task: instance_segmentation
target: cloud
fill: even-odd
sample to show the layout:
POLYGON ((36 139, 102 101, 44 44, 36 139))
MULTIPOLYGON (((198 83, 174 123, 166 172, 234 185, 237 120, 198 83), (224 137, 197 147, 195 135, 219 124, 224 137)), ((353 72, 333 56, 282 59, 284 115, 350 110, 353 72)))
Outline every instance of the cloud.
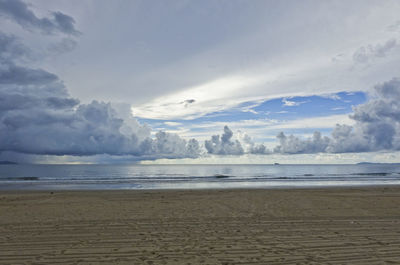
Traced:
POLYGON ((32 52, 29 48, 22 44, 16 36, 10 34, 6 34, 0 31, 0 85, 8 85, 7 87, 3 87, 3 90, 6 89, 10 90, 17 89, 17 86, 25 84, 26 85, 32 84, 36 85, 40 85, 44 82, 48 84, 59 79, 55 75, 39 69, 26 68, 26 67, 17 65, 16 63, 21 63, 29 60, 32 56, 32 52))
POLYGON ((213 135, 210 140, 206 140, 205 143, 205 147, 207 151, 209 154, 228 155, 240 155, 244 154, 244 150, 241 144, 238 140, 231 140, 233 133, 229 128, 230 127, 226 126, 224 128, 224 132, 221 136, 219 135, 213 135))
POLYGON ((236 107, 241 100, 232 99, 220 101, 219 98, 232 94, 233 90, 241 90, 259 81, 250 78, 238 76, 230 76, 207 82, 207 83, 184 89, 180 92, 159 97, 148 103, 138 106, 133 107, 132 110, 135 116, 152 119, 162 119, 166 120, 171 119, 186 119, 188 120, 200 117, 206 114, 219 111, 231 107, 236 107), (209 92, 213 90, 213 94, 209 92))
POLYGON ((279 141, 279 145, 274 148, 274 153, 292 154, 313 153, 317 153, 325 151, 330 141, 329 137, 322 137, 320 132, 315 132, 312 138, 306 140, 302 140, 292 135, 287 136, 282 132, 277 135, 279 141))
POLYGON ((268 150, 264 144, 255 144, 249 135, 245 133, 243 133, 239 131, 238 140, 241 144, 243 146, 244 146, 245 153, 250 154, 268 154, 272 153, 268 150))
MULTIPOLYGON (((354 112, 348 117, 353 121, 352 125, 344 124, 336 124, 330 136, 324 136, 318 131, 314 132, 313 136, 305 139, 292 135, 287 135, 281 131, 277 136, 278 143, 271 152, 262 144, 257 146, 247 134, 239 132, 235 140, 231 140, 234 138, 233 133, 228 126, 224 126, 224 135, 215 135, 209 140, 204 141, 208 154, 227 155, 260 154, 304 154, 327 153, 354 153, 388 151, 400 151, 400 79, 394 77, 394 79, 375 86, 375 92, 369 101, 354 107, 354 112)), ((270 127, 274 124, 265 125, 270 127)), ((335 117, 341 117, 341 115, 336 115, 335 117)))
POLYGON ((8 62, 11 60, 16 61, 14 60, 27 59, 32 56, 31 55, 31 50, 22 44, 18 42, 18 38, 12 35, 0 32, 0 68, 4 63, 2 62, 8 62))
POLYGON ((354 109, 354 113, 351 117, 356 121, 356 128, 368 142, 371 150, 390 149, 399 150, 400 146, 400 81, 397 77, 387 82, 380 84, 375 87, 375 98, 364 104, 358 106, 354 109))
POLYGON ((24 28, 30 30, 38 30, 45 34, 63 33, 69 35, 79 35, 80 33, 75 28, 75 20, 71 17, 60 12, 52 12, 50 17, 38 18, 29 8, 27 4, 22 1, 18 0, 0 0, 0 16, 3 16, 14 21, 24 28))
POLYGON ((205 147, 208 154, 223 155, 232 155, 255 154, 268 154, 271 152, 262 144, 255 144, 252 140, 250 136, 246 134, 239 131, 238 134, 237 139, 233 139, 233 132, 228 126, 224 126, 224 132, 221 136, 219 135, 213 135, 210 140, 205 140, 205 147))
MULTIPOLYGON (((200 150, 198 142, 193 139, 188 142, 177 135, 159 131, 154 140, 150 136, 150 130, 145 126, 140 126, 134 118, 129 123, 122 119, 109 103, 93 101, 89 104, 79 104, 78 100, 66 96, 63 90, 52 90, 51 96, 39 93, 44 89, 37 89, 35 94, 23 93, 24 91, 33 90, 39 86, 51 88, 53 83, 44 76, 39 85, 19 83, 10 84, 18 86, 18 92, 12 92, 3 88, 11 82, 0 82, 0 151, 10 151, 29 154, 64 155, 86 156, 100 154, 142 156, 148 158, 155 158, 166 157, 170 158, 195 157, 199 155, 200 150)), ((27 67, 24 71, 30 71, 27 67)))
POLYGON ((358 152, 368 152, 384 150, 388 150, 395 151, 400 150, 400 80, 396 78, 375 86, 375 95, 371 100, 354 108, 354 112, 349 117, 355 121, 354 126, 344 125, 336 125, 330 137, 321 137, 320 132, 315 132, 313 138, 302 140, 292 135, 287 137, 282 131, 278 136, 279 144, 274 150, 274 152, 287 154, 296 153, 315 153, 322 152, 335 153, 358 152))
MULTIPOLYGON (((129 125, 125 120, 121 119, 109 103, 93 101, 89 104, 79 104, 78 100, 66 97, 61 93, 54 92, 52 96, 9 93, 3 90, 0 86, 0 151, 10 151, 29 154, 64 155, 86 156, 100 154, 142 156, 147 158, 155 158, 166 157, 170 158, 195 157, 199 155, 200 149, 198 142, 194 139, 187 141, 177 135, 160 131, 156 135, 155 139, 150 138, 150 130, 145 126, 140 126, 132 117, 130 123, 136 123, 136 126, 129 125)), ((26 89, 33 89, 30 84, 26 89)))
MULTIPOLYGON (((189 79, 172 85, 161 78, 151 78, 164 85, 157 86, 170 94, 155 93, 150 89, 145 89, 149 95, 157 95, 157 99, 131 110, 130 105, 117 105, 94 100, 85 105, 71 96, 57 75, 39 67, 26 65, 26 60, 32 52, 14 36, 0 33, 0 152, 38 155, 77 156, 132 156, 136 159, 179 158, 197 158, 205 151, 212 155, 335 153, 400 150, 399 80, 395 79, 377 86, 375 95, 369 102, 355 108, 351 117, 353 125, 336 125, 329 138, 316 131, 309 140, 282 133, 278 135, 278 145, 271 152, 262 144, 257 144, 245 133, 235 133, 226 125, 222 135, 216 134, 204 142, 204 147, 195 139, 186 140, 176 134, 163 131, 152 133, 148 125, 142 125, 132 117, 131 111, 142 117, 165 119, 177 118, 188 119, 239 106, 241 102, 260 101, 270 98, 286 98, 283 102, 287 107, 305 103, 290 101, 291 96, 311 95, 336 91, 344 85, 358 91, 357 83, 336 81, 335 77, 345 73, 353 81, 355 75, 346 69, 332 74, 330 56, 315 54, 302 54, 287 61, 278 58, 269 65, 247 65, 248 72, 230 69, 202 78, 187 74, 190 67, 165 67, 189 79), (323 81, 314 80, 314 76, 320 76, 323 81), (332 80, 325 84, 325 78, 332 80), (180 92, 174 92, 175 85, 180 92), (305 87, 300 92, 298 87, 305 87)), ((0 0, 0 16, 15 22, 27 30, 52 35, 52 39, 58 38, 58 42, 47 47, 56 54, 71 51, 77 44, 73 37, 78 34, 73 18, 60 12, 53 12, 42 18, 37 17, 28 5, 19 0, 0 0)), ((275 129, 274 134, 281 129, 300 128, 331 128, 333 121, 343 116, 338 115, 331 118, 304 119, 296 122, 254 121, 234 121, 239 126, 252 126, 260 130, 275 129)), ((375 58, 389 56, 398 45, 396 39, 391 39, 384 43, 364 46, 352 58, 361 62, 367 62, 375 58)), ((113 93, 125 96, 144 93, 141 85, 141 93, 113 93)), ((242 107, 242 111, 253 111, 252 106, 242 107)), ((207 55, 220 53, 222 46, 214 52, 207 55)), ((201 52, 197 58, 205 58, 201 52)), ((171 122, 165 125, 179 126, 171 122)))
MULTIPOLYGON (((3 59, 0 70, 0 151, 26 154, 88 156, 107 154, 117 156, 129 155, 141 159, 174 158, 198 158, 204 150, 196 139, 186 140, 176 134, 160 131, 152 138, 150 127, 141 125, 132 117, 130 105, 117 105, 96 101, 83 105, 76 99, 70 97, 62 82, 57 76, 42 69, 37 69, 17 64, 19 58, 30 51, 19 43, 16 37, 10 35, 0 34, 0 42, 7 44, 0 47, 0 55, 3 59)), ((287 136, 282 132, 278 136, 279 143, 271 152, 262 144, 255 144, 247 134, 240 133, 235 137, 231 129, 225 125, 223 135, 215 135, 203 143, 208 154, 217 155, 268 154, 298 154, 364 152, 384 150, 400 150, 400 79, 393 79, 375 87, 375 94, 370 101, 354 108, 354 113, 349 117, 354 121, 354 125, 336 125, 330 137, 323 136, 317 131, 310 139, 301 139, 293 135, 287 136)), ((304 119, 302 124, 308 126, 304 119)), ((310 120, 314 124, 316 120, 310 120)))
POLYGON ((396 39, 391 39, 382 44, 379 43, 375 45, 361 46, 353 55, 353 60, 358 63, 366 63, 375 58, 384 57, 394 49, 399 46, 396 39))
POLYGON ((398 31, 400 28, 400 20, 397 20, 397 21, 387 27, 387 30, 390 31, 398 31))
POLYGON ((41 69, 34 69, 18 66, 11 63, 6 64, 1 64, 0 80, 0 84, 17 85, 41 85, 48 84, 53 82, 58 81, 57 76, 41 69))
POLYGON ((175 134, 160 131, 156 133, 155 138, 151 138, 151 130, 145 125, 141 125, 132 117, 130 107, 125 105, 118 105, 114 107, 109 103, 94 101, 88 104, 82 104, 76 99, 70 97, 67 90, 58 76, 43 69, 20 65, 18 60, 23 55, 29 53, 29 49, 19 43, 15 36, 0 33, 0 53, 1 62, 0 67, 0 153, 16 154, 50 155, 63 156, 67 155, 78 156, 91 156, 104 154, 118 156, 130 155, 140 159, 173 158, 196 158, 201 152, 199 143, 194 139, 187 141, 175 134))
POLYGON ((182 105, 183 103, 185 107, 189 106, 189 104, 191 104, 195 102, 197 100, 193 99, 186 99, 188 100, 183 100, 185 101, 181 102, 182 105))
POLYGON ((74 39, 68 38, 63 38, 60 42, 51 44, 49 45, 48 50, 57 54, 69 52, 75 49, 78 44, 74 39))
POLYGON ((307 101, 297 102, 288 100, 287 98, 283 98, 282 101, 283 104, 284 102, 283 106, 291 107, 296 106, 298 106, 302 104, 307 103, 307 101))
POLYGON ((174 126, 172 127, 178 126, 182 126, 183 124, 179 122, 165 121, 167 122, 163 122, 165 125, 170 126, 174 126))
MULTIPOLYGON (((154 138, 150 138, 151 130, 145 125, 141 125, 132 117, 130 107, 122 104, 113 106, 109 103, 94 101, 88 104, 80 104, 79 100, 70 97, 68 92, 63 83, 58 76, 43 69, 26 66, 21 59, 27 56, 31 53, 30 49, 21 43, 16 36, 0 32, 0 152, 3 156, 8 154, 49 155, 63 156, 67 155, 78 156, 93 156, 102 154, 120 156, 128 155, 147 159, 197 157, 200 153, 199 143, 194 139, 187 141, 175 134, 159 131, 154 138)), ((25 28, 38 27, 43 32, 48 34, 58 30, 64 33, 73 34, 77 32, 73 26, 74 20, 70 17, 59 12, 53 13, 54 19, 50 20, 46 18, 39 19, 30 11, 25 3, 18 1, 6 1, 0 0, 0 14, 9 16, 25 28)), ((56 53, 64 52, 77 44, 74 40, 64 38, 54 49, 56 53)))
MULTIPOLYGON (((162 154, 165 158, 166 157, 170 156, 174 158, 178 157, 183 157, 194 158, 198 157, 201 151, 199 143, 196 139, 190 139, 187 143, 187 141, 181 138, 176 134, 169 133, 161 131, 156 133, 156 137, 154 140, 149 138, 147 140, 151 143, 150 154, 154 154, 158 155, 162 154)), ((150 150, 146 148, 143 150, 145 155, 150 150)), ((146 146, 148 144, 146 141, 146 146)))

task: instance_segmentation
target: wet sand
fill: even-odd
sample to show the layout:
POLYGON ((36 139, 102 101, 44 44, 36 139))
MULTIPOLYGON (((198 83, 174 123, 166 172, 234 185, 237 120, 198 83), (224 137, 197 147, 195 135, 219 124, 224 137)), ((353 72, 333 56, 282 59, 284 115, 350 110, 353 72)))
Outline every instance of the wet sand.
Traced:
POLYGON ((1 191, 0 196, 0 264, 400 264, 400 187, 374 188, 267 190, 213 190, 181 191, 77 191, 33 192, 1 191))

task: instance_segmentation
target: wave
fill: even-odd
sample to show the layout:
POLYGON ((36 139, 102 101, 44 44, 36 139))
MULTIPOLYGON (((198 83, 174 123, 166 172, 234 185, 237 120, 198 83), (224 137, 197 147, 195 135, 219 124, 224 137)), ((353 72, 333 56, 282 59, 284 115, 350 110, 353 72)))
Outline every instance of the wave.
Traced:
POLYGON ((3 178, 0 180, 16 181, 37 181, 41 179, 38 177, 30 176, 28 177, 18 177, 10 178, 12 177, 7 178, 3 178))
POLYGON ((369 176, 384 176, 391 175, 394 173, 386 172, 374 172, 370 173, 353 173, 349 175, 354 175, 369 176))
POLYGON ((89 176, 85 175, 69 177, 71 176, 59 177, 45 177, 29 176, 0 178, 0 182, 26 181, 64 183, 72 182, 75 183, 85 182, 102 183, 109 183, 113 182, 118 183, 150 183, 199 182, 241 182, 245 181, 252 182, 263 182, 284 180, 291 181, 310 181, 349 180, 380 180, 400 180, 400 172, 358 172, 360 173, 328 174, 316 174, 306 173, 299 175, 286 175, 282 174, 268 175, 234 175, 220 174, 197 176, 181 174, 156 174, 140 176, 113 177, 112 175, 108 176, 89 176))

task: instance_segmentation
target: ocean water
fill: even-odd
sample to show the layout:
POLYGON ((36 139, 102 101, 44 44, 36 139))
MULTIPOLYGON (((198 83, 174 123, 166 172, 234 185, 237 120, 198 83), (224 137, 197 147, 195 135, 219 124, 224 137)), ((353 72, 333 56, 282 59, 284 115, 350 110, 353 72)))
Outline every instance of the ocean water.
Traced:
POLYGON ((400 164, 361 164, 359 165, 0 165, 0 189, 5 190, 69 190, 124 189, 202 189, 225 188, 283 188, 316 187, 359 186, 372 185, 400 185, 400 164))

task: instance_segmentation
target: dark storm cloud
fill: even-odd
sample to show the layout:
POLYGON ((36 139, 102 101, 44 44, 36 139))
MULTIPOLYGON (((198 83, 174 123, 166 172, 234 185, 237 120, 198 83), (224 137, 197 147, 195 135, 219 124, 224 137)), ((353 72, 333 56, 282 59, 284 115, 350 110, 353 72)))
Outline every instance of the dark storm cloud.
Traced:
POLYGON ((20 25, 24 28, 29 30, 36 29, 46 34, 52 34, 58 32, 71 35, 78 35, 80 32, 75 29, 75 20, 71 17, 60 12, 52 12, 50 17, 39 18, 30 10, 28 5, 22 1, 18 0, 0 0, 0 15, 5 17, 14 21, 20 25))
POLYGON ((113 155, 131 155, 143 159, 197 157, 200 153, 199 143, 194 139, 187 141, 177 135, 160 131, 155 138, 151 138, 150 131, 146 126, 142 126, 131 116, 129 108, 120 108, 118 112, 108 103, 94 101, 89 104, 80 104, 79 100, 70 97, 61 80, 54 74, 42 69, 34 69, 28 66, 22 66, 17 64, 18 59, 25 53, 29 53, 29 49, 19 43, 16 37, 0 33, 0 97, 0 152, 45 155, 67 155, 84 156, 104 154, 113 155))
POLYGON ((0 151, 11 151, 30 154, 63 155, 75 155, 80 156, 101 154, 142 156, 148 158, 154 158, 167 157, 171 158, 184 157, 198 157, 200 149, 198 143, 193 139, 188 142, 177 135, 164 132, 158 132, 155 139, 152 139, 146 129, 138 124, 130 128, 132 133, 128 134, 122 132, 123 126, 128 126, 118 115, 109 103, 93 101, 89 104, 79 104, 78 100, 54 93, 53 97, 27 95, 3 92, 0 88, 0 151))
POLYGON ((58 80, 57 76, 41 69, 34 69, 18 66, 10 63, 6 65, 2 65, 2 68, 0 72, 0 84, 21 85, 41 85, 50 83, 58 80))
POLYGON ((16 62, 29 58, 32 52, 29 48, 19 42, 17 37, 6 33, 0 32, 0 85, 6 85, 4 84, 15 85, 24 85, 30 84, 39 85, 43 83, 47 83, 55 81, 58 79, 55 75, 40 69, 34 69, 16 65, 16 62))
MULTIPOLYGON (((70 155, 83 156, 101 154, 142 156, 148 158, 168 157, 172 158, 183 157, 197 157, 199 148, 192 140, 188 142, 176 135, 163 132, 158 132, 155 139, 150 138, 150 134, 144 138, 138 137, 139 133, 133 133, 129 135, 122 133, 121 129, 124 124, 124 120, 120 118, 110 104, 94 101, 89 104, 78 104, 73 99, 59 98, 43 99, 45 100, 24 97, 25 102, 31 102, 21 107, 1 110, 0 137, 0 150, 31 154, 62 155, 70 155), (50 99, 52 106, 46 106, 50 99)), ((138 126, 135 131, 139 132, 142 128, 138 126)), ((13 95, 6 95, 9 99, 13 95)))
POLYGON ((18 40, 15 36, 8 34, 2 33, 0 30, 0 65, 4 63, 5 62, 12 60, 14 61, 18 59, 30 57, 31 53, 30 49, 18 42, 18 40))
POLYGON ((75 20, 71 17, 60 12, 53 12, 52 14, 54 19, 53 22, 53 23, 58 30, 64 33, 69 34, 79 34, 79 32, 75 29, 74 24, 75 24, 75 20))
MULTIPOLYGON (((146 125, 142 126, 132 117, 129 107, 119 106, 116 110, 108 103, 93 101, 89 104, 80 104, 79 100, 70 97, 67 90, 58 76, 43 69, 37 69, 23 64, 23 58, 28 56, 31 52, 28 47, 20 43, 18 37, 0 32, 0 154, 62 155, 86 156, 97 155, 131 155, 139 159, 198 157, 200 153, 199 143, 194 139, 187 141, 174 134, 160 131, 152 139, 150 130, 146 125)), ((60 12, 52 12, 52 18, 37 18, 25 3, 18 0, 0 0, 0 14, 15 21, 26 29, 38 29, 45 34, 60 32, 67 34, 77 34, 78 32, 74 27, 74 19, 60 12)), ((65 52, 75 48, 77 41, 64 37, 61 41, 48 47, 52 52, 59 53, 65 52)))

